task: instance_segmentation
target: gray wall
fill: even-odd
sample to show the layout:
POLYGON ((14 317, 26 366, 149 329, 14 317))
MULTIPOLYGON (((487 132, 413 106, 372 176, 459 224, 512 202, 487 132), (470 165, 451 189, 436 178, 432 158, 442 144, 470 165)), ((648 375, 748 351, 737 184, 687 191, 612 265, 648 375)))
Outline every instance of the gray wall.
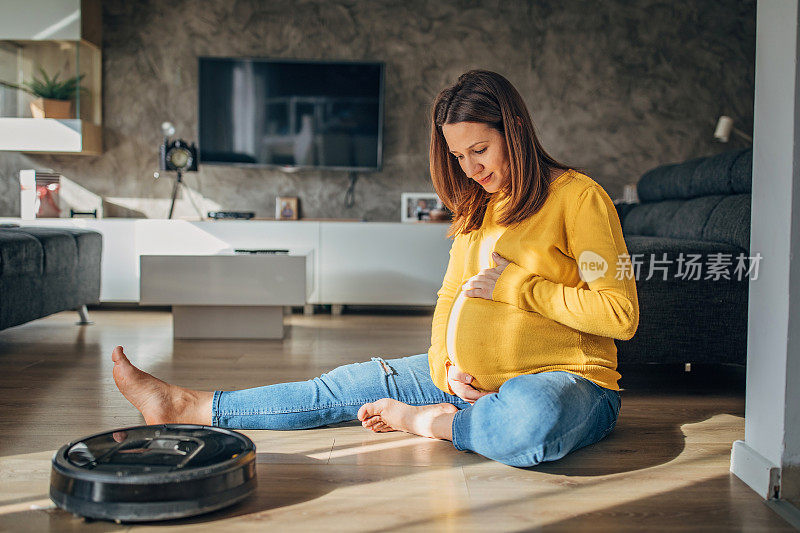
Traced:
POLYGON ((722 113, 734 116, 740 129, 752 132, 755 34, 755 2, 736 0, 706 2, 649 0, 596 2, 587 0, 505 1, 404 0, 378 1, 334 0, 292 0, 260 1, 200 0, 148 1, 105 0, 103 9, 104 154, 99 157, 25 155, 0 152, 0 216, 18 216, 18 168, 53 168, 101 196, 167 198, 170 192, 169 180, 153 181, 162 120, 175 122, 179 135, 190 140, 197 138, 197 55, 376 60, 386 61, 384 164, 382 172, 362 175, 357 185, 355 208, 345 209, 342 203, 348 175, 339 172, 304 171, 289 175, 274 170, 208 166, 187 178, 188 184, 225 209, 257 211, 258 216, 272 216, 275 195, 300 196, 304 216, 315 218, 362 218, 385 221, 398 220, 401 192, 430 191, 427 154, 429 105, 438 90, 469 68, 488 68, 506 75, 525 97, 546 148, 556 157, 585 170, 614 196, 651 166, 717 152, 742 144, 717 145, 711 140, 715 119, 722 113))

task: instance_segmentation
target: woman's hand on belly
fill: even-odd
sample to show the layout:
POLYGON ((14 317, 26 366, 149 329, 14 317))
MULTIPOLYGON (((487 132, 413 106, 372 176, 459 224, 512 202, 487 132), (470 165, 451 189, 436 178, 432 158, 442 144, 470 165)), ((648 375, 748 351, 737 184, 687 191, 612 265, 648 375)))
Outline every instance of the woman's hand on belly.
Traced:
POLYGON ((491 256, 495 261, 497 266, 493 268, 481 270, 478 274, 472 277, 462 286, 463 292, 467 297, 476 297, 491 300, 494 288, 497 280, 510 262, 494 251, 491 256))
POLYGON ((460 369, 454 364, 449 364, 447 373, 448 385, 455 395, 461 398, 471 404, 481 397, 492 393, 479 391, 470 385, 473 379, 473 377, 460 369))

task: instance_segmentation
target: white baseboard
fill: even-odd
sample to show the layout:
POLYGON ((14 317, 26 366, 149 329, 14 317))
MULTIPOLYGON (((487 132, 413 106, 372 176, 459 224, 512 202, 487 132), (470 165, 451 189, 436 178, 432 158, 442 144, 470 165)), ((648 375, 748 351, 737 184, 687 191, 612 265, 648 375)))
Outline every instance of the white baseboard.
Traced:
POLYGON ((752 448, 744 441, 738 440, 733 443, 731 459, 730 471, 766 500, 776 497, 780 486, 780 468, 773 464, 752 448))

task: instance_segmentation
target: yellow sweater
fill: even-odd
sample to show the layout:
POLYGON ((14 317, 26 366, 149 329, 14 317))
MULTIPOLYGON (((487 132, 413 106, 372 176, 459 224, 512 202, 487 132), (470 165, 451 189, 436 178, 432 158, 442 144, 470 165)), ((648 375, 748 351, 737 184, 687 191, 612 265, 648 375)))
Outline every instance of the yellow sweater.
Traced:
POLYGON ((451 248, 449 261, 434 313, 429 358, 431 377, 438 388, 449 393, 445 367, 450 361, 474 377, 473 386, 483 391, 497 391, 502 383, 518 375, 561 370, 582 376, 605 388, 619 390, 615 339, 630 339, 638 327, 639 313, 635 282, 626 259, 628 254, 614 205, 603 188, 586 175, 569 170, 552 182, 548 198, 540 211, 516 226, 503 227, 496 224, 497 212, 507 199, 494 194, 480 230, 456 236, 451 248), (461 293, 462 285, 482 269, 497 266, 491 259, 492 250, 511 261, 496 282, 492 300, 466 297, 461 293))

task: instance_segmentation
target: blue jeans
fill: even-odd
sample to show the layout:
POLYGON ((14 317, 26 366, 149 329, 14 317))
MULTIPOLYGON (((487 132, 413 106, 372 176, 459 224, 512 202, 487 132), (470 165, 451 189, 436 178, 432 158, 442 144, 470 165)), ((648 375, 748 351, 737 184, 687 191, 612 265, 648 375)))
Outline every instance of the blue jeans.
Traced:
POLYGON ((460 398, 443 392, 434 385, 430 377, 427 353, 388 361, 376 357, 367 362, 344 365, 309 381, 285 383, 229 392, 215 391, 212 406, 212 425, 235 429, 261 429, 284 430, 309 428, 356 419, 357 412, 362 405, 383 398, 391 398, 415 406, 450 403, 458 408, 452 427, 453 445, 460 450, 470 450, 489 458, 509 465, 524 467, 559 459, 572 451, 601 440, 614 428, 620 407, 620 396, 618 392, 603 388, 582 377, 564 371, 553 371, 514 377, 501 386, 499 392, 484 396, 471 405, 460 398))

